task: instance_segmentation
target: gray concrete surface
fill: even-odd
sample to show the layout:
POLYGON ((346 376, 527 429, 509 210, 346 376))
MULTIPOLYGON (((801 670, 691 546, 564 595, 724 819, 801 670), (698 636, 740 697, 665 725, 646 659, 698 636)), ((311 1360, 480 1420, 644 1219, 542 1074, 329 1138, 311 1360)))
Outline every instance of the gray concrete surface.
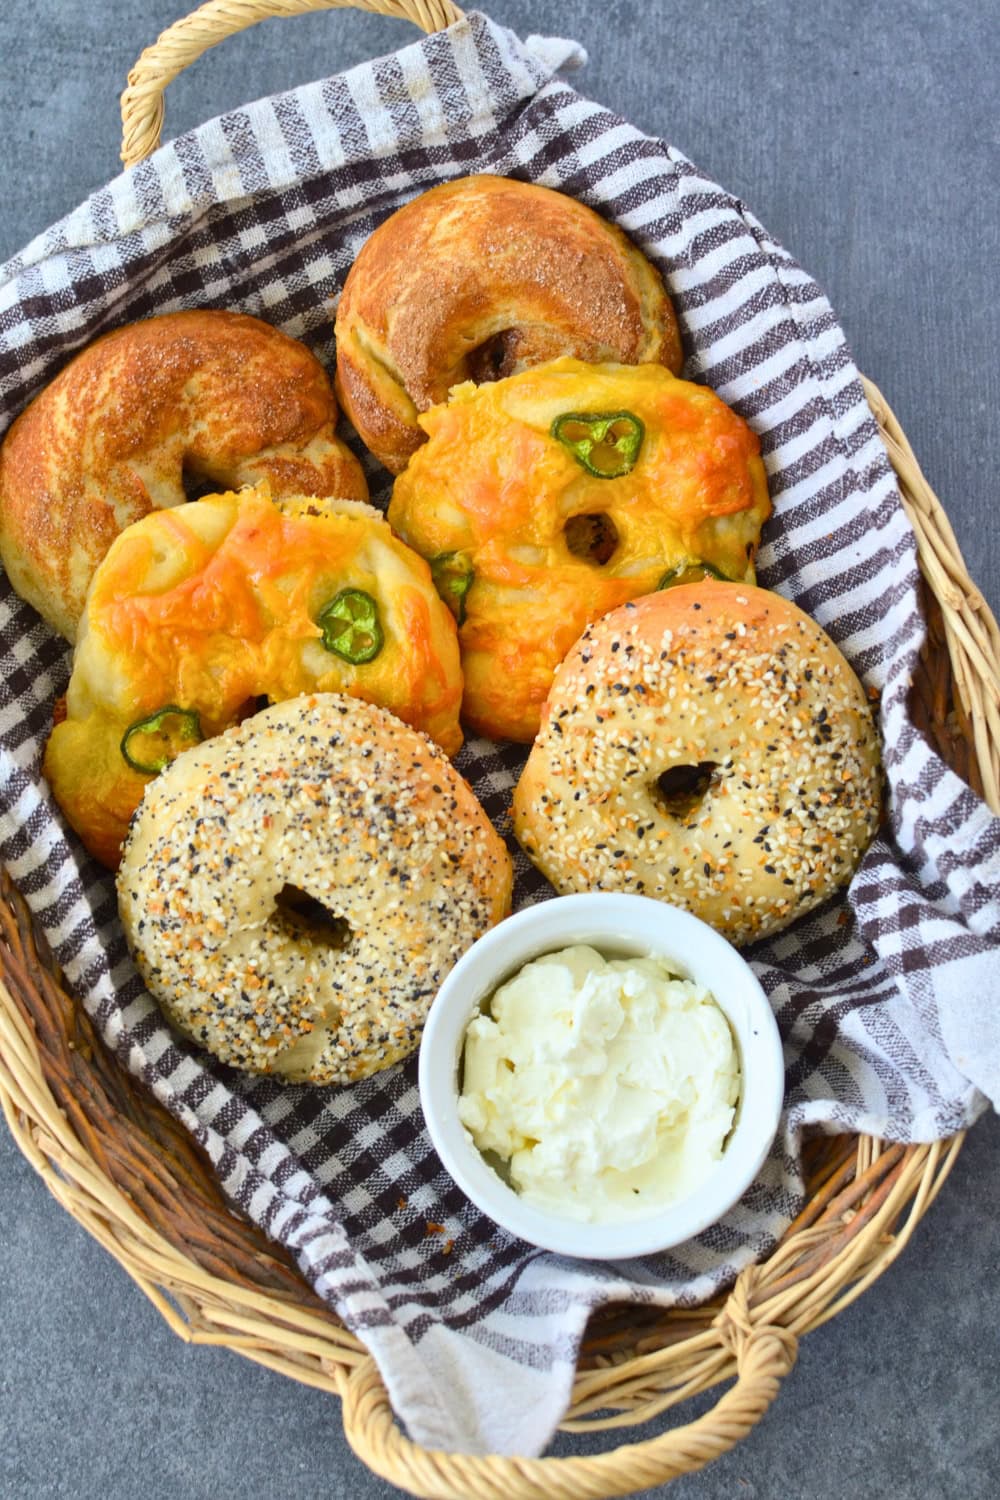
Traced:
MULTIPOLYGON (((1000 546, 994 512, 1000 453, 998 426, 998 34, 991 0, 882 0, 730 0, 725 6, 637 0, 493 0, 491 14, 518 30, 573 34, 590 49, 590 66, 577 85, 649 130, 665 135, 745 200, 829 291, 861 366, 888 394, 954 524, 971 570, 995 610, 1000 609, 1000 546)), ((379 1500, 397 1492, 364 1470, 343 1443, 335 1403, 223 1351, 188 1348, 173 1337, 118 1266, 54 1203, 0 1126, 0 1495, 1 1499, 216 1500, 220 1497, 379 1500)), ((709 1469, 669 1486, 670 1500, 841 1500, 992 1500, 1000 1490, 1000 1126, 994 1115, 975 1128, 946 1187, 900 1261, 854 1307, 808 1338, 780 1399, 748 1440, 709 1469)), ((117 96, 135 55, 183 9, 177 0, 10 0, 0 11, 0 260, 117 170, 117 96)), ((412 34, 404 24, 355 15, 323 15, 261 26, 215 51, 176 83, 167 97, 171 135, 248 98, 319 76, 400 44, 412 34)), ((567 1436, 556 1451, 586 1452, 602 1444, 567 1436)))

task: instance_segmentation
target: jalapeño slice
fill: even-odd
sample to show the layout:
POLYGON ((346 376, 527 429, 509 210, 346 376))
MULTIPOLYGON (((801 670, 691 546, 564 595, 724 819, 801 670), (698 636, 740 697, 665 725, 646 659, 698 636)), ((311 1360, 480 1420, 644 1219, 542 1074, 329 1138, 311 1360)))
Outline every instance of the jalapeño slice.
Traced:
POLYGON ((606 413, 566 413, 556 418, 550 427, 551 435, 561 442, 586 471, 598 478, 616 478, 627 474, 635 465, 644 439, 645 429, 642 420, 628 410, 606 413))
POLYGON ((186 748, 202 740, 200 720, 196 712, 169 704, 133 723, 126 730, 120 743, 121 754, 128 765, 134 770, 143 774, 156 775, 186 748))
POLYGON ((664 573, 657 584, 657 591, 678 585, 701 581, 707 577, 715 578, 720 581, 732 581, 714 565, 706 561, 694 559, 686 559, 664 573))
POLYGON ((322 630, 322 644, 326 649, 352 664, 363 664, 374 660, 382 649, 384 636, 375 599, 365 591, 355 588, 344 588, 320 612, 317 621, 322 630))
POLYGON ((461 551, 452 551, 439 554, 430 560, 432 579, 439 595, 454 615, 459 626, 466 621, 466 597, 474 579, 474 571, 468 554, 461 551))

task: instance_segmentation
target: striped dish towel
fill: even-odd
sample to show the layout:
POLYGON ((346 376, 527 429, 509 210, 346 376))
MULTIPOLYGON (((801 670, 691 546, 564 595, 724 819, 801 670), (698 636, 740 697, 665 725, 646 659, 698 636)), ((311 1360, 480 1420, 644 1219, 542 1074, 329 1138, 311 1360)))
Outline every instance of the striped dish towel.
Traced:
MULTIPOLYGON (((568 1401, 578 1344, 590 1311, 611 1301, 667 1304, 706 1298, 771 1249, 803 1201, 800 1146, 807 1126, 907 1141, 938 1139, 968 1125, 999 1092, 1000 825, 921 740, 907 717, 907 689, 922 637, 914 540, 841 330, 819 289, 743 207, 676 152, 578 95, 558 74, 584 58, 572 42, 517 38, 475 13, 453 28, 377 62, 226 115, 181 138, 92 197, 0 271, 0 429, 93 336, 133 319, 185 307, 218 306, 254 313, 303 340, 332 368, 332 301, 365 237, 408 198, 445 178, 485 171, 529 179, 570 193, 619 223, 663 271, 683 325, 689 377, 714 387, 760 434, 775 509, 759 559, 761 582, 793 598, 824 625, 880 699, 890 792, 888 821, 846 894, 751 953, 784 1035, 788 1083, 782 1132, 756 1183, 725 1221, 669 1254, 617 1265, 577 1262, 534 1251, 497 1230, 463 1199, 431 1152, 419 1110, 414 1060, 350 1088, 326 1091, 251 1079, 238 1084, 167 1030, 127 957, 109 875, 88 861, 55 814, 37 768, 55 697, 66 686, 70 652, 3 583, 0 851, 76 992, 116 1054, 199 1139, 231 1199, 297 1256, 305 1277, 371 1348, 410 1436, 429 1447, 531 1454, 545 1446, 568 1401)), ((458 762, 502 832, 524 749, 472 740, 458 762)), ((552 893, 518 854, 515 902, 519 906, 552 893)), ((386 501, 389 479, 363 454, 375 499, 386 501)))

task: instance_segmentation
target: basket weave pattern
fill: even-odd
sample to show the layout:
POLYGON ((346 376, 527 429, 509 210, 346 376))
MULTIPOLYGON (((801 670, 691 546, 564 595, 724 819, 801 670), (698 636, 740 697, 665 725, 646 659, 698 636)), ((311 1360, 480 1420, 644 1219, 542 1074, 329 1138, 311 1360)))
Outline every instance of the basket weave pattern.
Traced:
MULTIPOLYGON (((739 1376, 711 1413, 688 1426, 598 1457, 551 1460, 480 1459, 423 1451, 398 1432, 373 1360, 260 1231, 232 1214, 190 1136, 96 1043, 89 1020, 68 996, 17 892, 5 882, 1 907, 3 983, 0 987, 0 1101, 17 1142, 60 1202, 121 1262, 179 1335, 193 1342, 223 1344, 289 1376, 342 1396, 346 1436, 371 1468, 415 1494, 457 1496, 601 1496, 633 1492, 701 1466, 743 1436, 766 1409, 795 1359, 796 1339, 841 1310, 890 1264, 935 1196, 959 1149, 960 1139, 932 1146, 887 1148, 867 1137, 814 1142, 808 1160, 808 1204, 766 1264, 746 1270, 728 1295, 696 1310, 606 1312, 593 1321, 576 1378, 567 1429, 624 1428, 658 1415, 688 1396, 739 1376)), ((930 629, 914 694, 914 717, 945 759, 1000 811, 1000 634, 968 576, 949 525, 880 392, 865 386, 915 528, 927 588, 930 629)), ((215 0, 143 54, 123 101, 127 161, 146 155, 158 139, 164 84, 205 47, 267 15, 331 7, 330 0, 278 0, 257 4, 215 0)), ((411 18, 429 30, 456 18, 454 6, 387 2, 362 7, 411 18)))

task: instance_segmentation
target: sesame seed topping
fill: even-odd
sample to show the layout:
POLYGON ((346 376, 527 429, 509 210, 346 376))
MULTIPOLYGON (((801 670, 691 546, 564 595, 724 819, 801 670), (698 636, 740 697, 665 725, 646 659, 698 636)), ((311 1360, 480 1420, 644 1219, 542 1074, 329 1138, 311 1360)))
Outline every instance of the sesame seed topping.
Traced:
POLYGON ((560 892, 601 889, 650 892, 701 915, 739 943, 777 930, 821 902, 851 875, 878 825, 881 793, 877 738, 865 692, 823 629, 789 603, 762 590, 712 584, 699 615, 674 603, 670 629, 662 629, 663 595, 639 599, 635 611, 616 610, 592 628, 585 662, 578 648, 567 657, 514 799, 514 828, 532 858, 560 892))
POLYGON ((320 1083, 348 1083, 403 1057, 416 1047, 430 1001, 457 958, 506 911, 511 879, 509 855, 470 790, 433 742, 372 705, 332 694, 281 703, 183 755, 150 784, 128 835, 118 879, 120 908, 130 946, 143 977, 175 1024, 232 1066, 320 1083))

